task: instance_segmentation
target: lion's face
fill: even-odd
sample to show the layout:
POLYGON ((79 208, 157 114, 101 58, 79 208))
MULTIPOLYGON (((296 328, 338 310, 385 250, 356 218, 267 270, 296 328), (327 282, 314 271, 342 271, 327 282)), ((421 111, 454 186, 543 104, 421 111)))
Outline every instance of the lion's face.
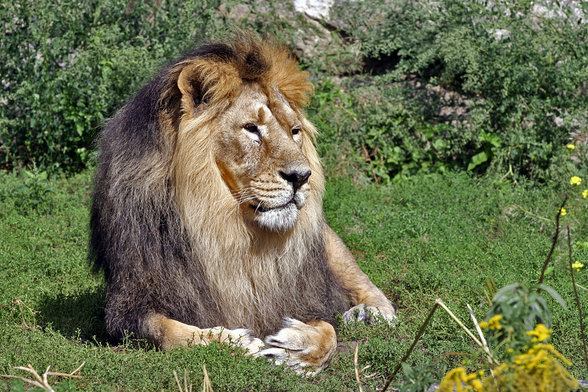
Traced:
POLYGON ((276 87, 266 94, 257 83, 245 83, 240 94, 220 118, 215 156, 216 162, 224 181, 234 198, 245 220, 249 224, 276 231, 283 231, 293 228, 298 218, 299 210, 303 208, 310 193, 309 179, 312 173, 309 162, 303 152, 303 143, 311 143, 304 131, 301 115, 294 110, 276 87))

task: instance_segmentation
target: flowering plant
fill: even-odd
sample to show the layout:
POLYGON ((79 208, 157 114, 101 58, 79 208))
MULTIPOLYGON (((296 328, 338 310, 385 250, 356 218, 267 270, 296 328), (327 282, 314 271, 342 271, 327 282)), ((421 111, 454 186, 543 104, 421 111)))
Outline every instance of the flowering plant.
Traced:
MULTIPOLYGON (((438 391, 443 392, 455 391, 459 392, 530 391, 569 391, 578 387, 578 383, 563 365, 571 366, 571 362, 562 356, 553 345, 546 343, 552 332, 550 326, 550 317, 545 300, 538 292, 537 288, 527 288, 517 283, 505 287, 498 291, 493 298, 493 305, 487 315, 486 320, 478 323, 481 335, 486 337, 488 346, 493 348, 488 371, 479 371, 470 373, 463 367, 458 367, 448 372, 441 382, 438 391), (503 362, 498 363, 497 358, 503 362)), ((550 295, 565 308, 563 300, 551 287, 542 284, 539 287, 550 295)))
POLYGON ((551 344, 537 343, 524 353, 515 356, 513 360, 505 362, 491 370, 490 374, 486 375, 483 371, 468 374, 463 367, 453 369, 443 378, 437 392, 472 392, 526 391, 549 392, 560 392, 573 390, 578 388, 579 384, 561 363, 571 366, 570 361, 564 358, 551 344))

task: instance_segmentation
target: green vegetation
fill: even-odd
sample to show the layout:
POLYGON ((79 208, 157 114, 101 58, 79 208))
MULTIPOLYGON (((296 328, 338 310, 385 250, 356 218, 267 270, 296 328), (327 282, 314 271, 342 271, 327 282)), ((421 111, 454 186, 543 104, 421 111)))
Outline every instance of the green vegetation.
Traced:
MULTIPOLYGON (((561 202, 559 195, 553 191, 496 184, 489 179, 476 179, 464 174, 418 175, 397 184, 387 186, 359 185, 343 179, 334 179, 328 183, 325 205, 326 218, 353 251, 363 269, 400 307, 398 327, 378 326, 341 327, 339 334, 342 347, 329 369, 312 379, 303 379, 260 360, 233 354, 235 350, 222 345, 159 352, 136 342, 111 345, 106 338, 102 318, 104 284, 102 278, 91 274, 86 258, 89 198, 91 175, 85 172, 67 179, 41 180, 33 173, 21 176, 0 174, 0 282, 0 306, 0 319, 0 374, 28 375, 12 367, 31 365, 42 374, 49 365, 53 371, 69 373, 85 361, 80 380, 49 377, 64 390, 175 390, 174 369, 181 376, 185 370, 196 389, 202 383, 202 364, 206 365, 214 390, 327 391, 357 390, 352 359, 356 341, 359 345, 357 367, 371 366, 362 373, 361 382, 366 391, 381 387, 407 349, 436 298, 440 298, 463 320, 470 320, 465 304, 471 304, 478 319, 482 320, 490 308, 485 295, 486 279, 492 278, 498 287, 515 282, 536 282, 551 243, 555 214, 561 202)), ((470 353, 476 350, 472 343, 446 315, 438 313, 406 364, 417 371, 424 366, 432 367, 426 374, 439 380, 447 369, 466 363, 467 369, 474 370, 478 364, 470 353)), ((588 378, 583 357, 567 261, 567 250, 563 242, 555 250, 552 267, 544 282, 559 292, 571 310, 565 310, 547 295, 547 303, 552 312, 552 344, 575 364, 569 369, 575 377, 588 378)), ((585 205, 562 217, 562 224, 573 224, 575 259, 587 261, 588 249, 579 239, 588 239, 588 210, 585 205)), ((583 268, 576 273, 576 282, 588 288, 588 272, 583 268)), ((16 381, 0 380, 0 388, 9 389, 16 381)), ((581 291, 582 307, 588 307, 585 291, 581 291)))
POLYGON ((106 1, 102 0, 64 4, 48 0, 36 1, 8 2, 0 6, 0 22, 7 35, 0 40, 0 72, 3 84, 0 97, 5 102, 0 107, 0 165, 5 167, 36 166, 51 173, 62 172, 76 172, 88 166, 92 155, 92 142, 104 119, 109 116, 128 99, 165 59, 169 59, 185 49, 189 41, 178 47, 178 43, 196 36, 206 39, 212 15, 211 11, 218 3, 204 0, 195 2, 170 1, 162 8, 151 2, 106 1))
MULTIPOLYGON (((497 173, 517 182, 522 177, 545 183, 571 173, 574 169, 560 147, 569 142, 585 142, 588 116, 586 86, 588 72, 588 26, 569 7, 546 1, 546 10, 538 11, 530 1, 509 1, 492 4, 459 0, 428 2, 368 0, 363 2, 339 1, 331 12, 338 29, 330 33, 331 44, 310 58, 306 52, 300 60, 318 82, 318 95, 328 99, 310 107, 326 132, 328 142, 349 145, 346 153, 370 179, 380 182, 404 178, 418 172, 445 172, 452 169, 497 173), (333 93, 341 98, 337 105, 330 98, 333 93), (339 76, 337 84, 328 81, 331 76, 339 76)), ((48 173, 75 172, 92 165, 92 142, 102 123, 162 65, 198 42, 214 39, 240 27, 276 38, 294 48, 297 34, 317 29, 283 5, 278 11, 277 2, 249 5, 250 13, 242 18, 228 17, 239 2, 213 0, 152 2, 148 1, 95 0, 78 4, 28 0, 1 6, 0 20, 7 35, 0 40, 0 103, 0 168, 37 168, 48 173)), ((588 12, 586 3, 579 2, 579 12, 588 12)))
MULTIPOLYGON (((551 344, 574 364, 567 368, 576 378, 587 378, 576 304, 569 271, 566 227, 570 228, 575 277, 587 325, 588 255, 588 45, 588 24, 559 2, 546 2, 545 9, 537 9, 531 1, 478 2, 459 0, 436 1, 373 0, 336 2, 328 32, 331 41, 325 49, 299 58, 317 88, 307 114, 321 131, 318 147, 330 177, 324 206, 327 219, 352 250, 363 270, 400 306, 398 326, 340 326, 341 349, 329 368, 313 379, 304 379, 262 360, 238 355, 238 351, 221 344, 160 352, 139 341, 109 342, 103 323, 104 281, 91 273, 87 260, 88 214, 94 156, 93 140, 103 124, 159 67, 199 42, 222 37, 239 28, 271 36, 298 50, 298 35, 323 28, 273 1, 247 2, 250 13, 240 18, 231 13, 244 2, 215 0, 163 1, 98 0, 74 2, 24 0, 0 5, 0 157, 0 374, 33 377, 13 367, 32 365, 41 375, 49 365, 52 371, 69 373, 83 363, 80 379, 49 376, 49 382, 60 390, 178 390, 172 371, 186 375, 197 390, 201 384, 205 363, 214 391, 335 391, 358 390, 353 356, 358 343, 358 367, 363 390, 381 388, 409 347, 437 297, 472 329, 467 303, 479 320, 502 316, 504 326, 512 326, 518 337, 488 334, 505 358, 525 354, 526 334, 550 312, 551 344), (562 230, 543 281, 562 296, 567 310, 549 295, 537 297, 528 288, 537 283, 552 243, 556 215, 565 195, 570 196, 559 219, 562 230), (520 282, 508 297, 493 301, 488 279, 500 287, 520 282), (519 314, 508 307, 514 300, 534 306, 519 314)), ((473 343, 445 313, 437 312, 394 382, 405 381, 402 390, 421 390, 444 376, 467 377, 486 365, 473 343)), ((27 390, 22 381, 0 378, 0 390, 27 390)), ((588 2, 578 2, 579 11, 588 16, 588 2)))
MULTIPOLYGON (((359 46, 367 70, 375 76, 360 74, 345 85, 356 100, 352 107, 357 114, 356 126, 342 125, 346 138, 352 128, 351 143, 355 151, 363 149, 372 167, 372 175, 386 180, 406 176, 419 171, 438 172, 453 168, 472 170, 477 173, 497 172, 516 180, 521 176, 540 181, 548 181, 570 169, 562 155, 561 146, 570 141, 586 139, 588 96, 585 85, 588 78, 588 46, 583 44, 588 38, 588 23, 582 22, 570 7, 554 2, 545 2, 545 10, 534 6, 540 2, 522 1, 488 2, 449 0, 434 2, 369 0, 360 2, 349 0, 337 3, 336 10, 343 21, 344 33, 355 47, 359 46)), ((584 2, 581 6, 585 16, 588 6, 584 2)))

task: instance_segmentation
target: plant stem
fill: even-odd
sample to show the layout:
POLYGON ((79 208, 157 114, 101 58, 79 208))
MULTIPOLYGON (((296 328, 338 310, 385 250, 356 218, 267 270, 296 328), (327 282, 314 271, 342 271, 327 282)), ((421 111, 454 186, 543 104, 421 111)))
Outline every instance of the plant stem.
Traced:
MULTIPOLYGON (((559 222, 562 210, 567 202, 568 196, 566 195, 558 211, 556 218, 556 230, 552 241, 552 245, 548 255, 544 263, 539 280, 539 284, 542 284, 544 277, 545 272, 552 256, 559 236, 560 227, 559 222)), ((542 290, 538 287, 538 294, 542 290)))
POLYGON ((485 351, 489 358, 497 364, 501 363, 494 358, 488 348, 483 345, 474 335, 449 309, 440 299, 439 304, 450 316, 466 333, 477 345, 485 351))
MULTIPOLYGON (((470 305, 466 304, 471 317, 474 323, 474 325, 478 334, 480 338, 481 343, 483 344, 483 348, 486 353, 490 352, 486 341, 482 331, 470 305)), ((491 356, 488 357, 489 363, 491 366, 493 363, 491 356)))
POLYGON ((360 343, 356 342, 354 356, 354 365, 355 375, 358 386, 358 388, 359 392, 363 392, 363 390, 361 384, 359 371, 358 366, 358 358, 359 344, 360 343))
POLYGON ((381 392, 385 392, 389 386, 392 380, 400 369, 402 364, 402 363, 406 361, 412 352, 416 344, 420 339, 425 330, 429 323, 433 315, 441 302, 441 299, 436 299, 435 303, 427 316, 427 317, 423 324, 419 330, 412 344, 403 358, 401 359, 389 378, 386 383, 381 392))

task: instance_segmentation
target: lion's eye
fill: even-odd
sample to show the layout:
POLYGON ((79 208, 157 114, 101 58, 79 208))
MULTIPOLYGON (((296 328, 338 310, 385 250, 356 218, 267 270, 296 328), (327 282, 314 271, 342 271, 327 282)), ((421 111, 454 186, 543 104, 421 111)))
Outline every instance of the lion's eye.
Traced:
POLYGON ((249 132, 252 133, 259 135, 261 134, 257 125, 253 123, 248 123, 244 125, 243 128, 249 132))
POLYGON ((262 137, 261 132, 259 128, 256 124, 252 123, 248 123, 243 126, 243 128, 246 132, 246 134, 255 144, 260 145, 261 145, 261 141, 262 137))
POLYGON ((301 127, 299 126, 295 126, 297 127, 294 127, 291 131, 294 136, 299 134, 301 130, 301 127))

